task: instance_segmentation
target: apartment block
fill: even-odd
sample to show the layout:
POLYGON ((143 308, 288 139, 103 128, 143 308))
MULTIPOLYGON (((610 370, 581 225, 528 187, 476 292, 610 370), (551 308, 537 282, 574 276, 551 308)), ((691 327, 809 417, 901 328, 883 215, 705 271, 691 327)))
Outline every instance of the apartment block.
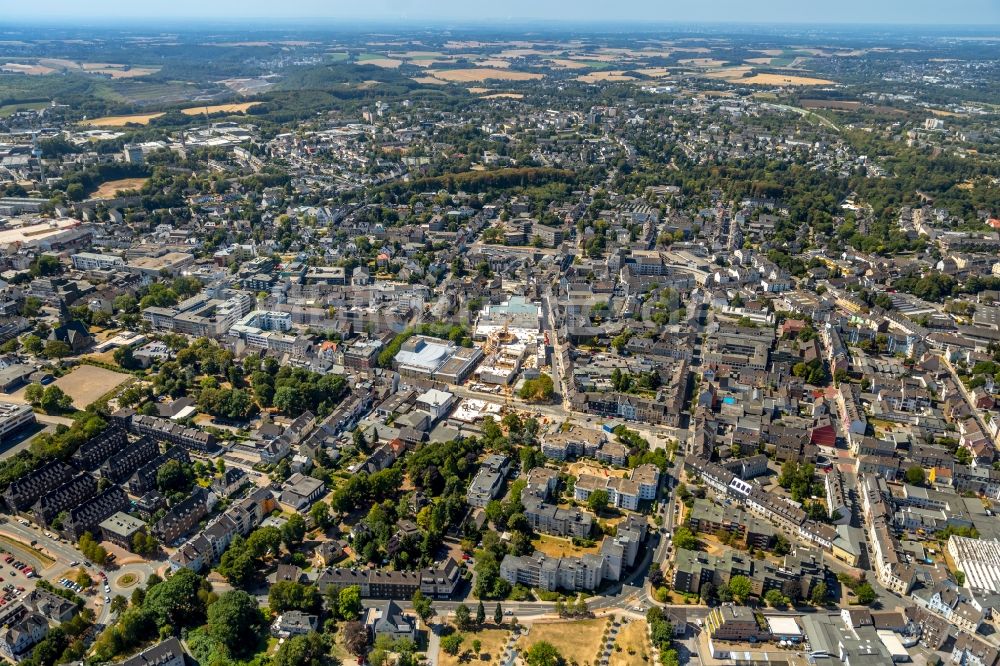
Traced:
POLYGON ((484 508, 489 502, 497 497, 509 469, 510 459, 502 455, 490 455, 484 461, 471 483, 467 492, 467 501, 472 507, 484 508))
POLYGON ((640 500, 651 500, 655 499, 659 484, 659 471, 654 465, 646 464, 635 468, 631 473, 629 478, 605 477, 583 474, 578 478, 574 487, 574 498, 580 501, 587 501, 594 490, 605 490, 609 496, 609 503, 615 507, 631 510, 637 510, 640 500))
POLYGON ((456 562, 450 558, 437 566, 414 571, 398 571, 360 570, 341 568, 329 568, 321 571, 317 579, 317 586, 323 594, 330 588, 343 589, 350 586, 358 586, 362 598, 376 598, 408 599, 419 589, 423 594, 436 598, 448 598, 453 594, 461 578, 459 568, 456 562))
POLYGON ((166 514, 152 526, 153 532, 162 543, 170 545, 195 527, 208 512, 208 492, 203 488, 196 488, 191 495, 168 510, 166 514))
POLYGON ((13 480, 3 494, 5 501, 9 507, 16 511, 23 511, 31 507, 45 494, 70 480, 77 471, 71 466, 60 460, 53 460, 43 465, 36 470, 23 477, 13 480))
POLYGON ((121 483, 126 480, 143 465, 157 457, 160 452, 157 443, 148 437, 141 437, 136 442, 129 444, 117 452, 112 454, 100 467, 98 475, 115 483, 121 483))
POLYGON ((147 436, 155 441, 162 442, 172 445, 178 445, 204 452, 214 451, 217 447, 215 436, 195 428, 189 428, 164 418, 138 414, 131 410, 125 409, 115 413, 113 418, 135 434, 147 436))
POLYGON ((149 462, 138 468, 128 481, 128 489, 131 494, 138 497, 155 488, 157 475, 160 468, 172 459, 185 464, 190 464, 190 456, 185 448, 176 445, 168 448, 166 452, 159 455, 149 462))
POLYGON ((97 482, 91 474, 83 472, 41 497, 32 508, 32 512, 36 521, 47 526, 62 512, 78 505, 94 495, 97 490, 97 482))
POLYGON ((111 486, 104 491, 70 510, 68 517, 63 524, 63 530, 72 540, 78 540, 83 533, 89 532, 97 536, 100 523, 116 512, 123 511, 128 507, 128 498, 124 491, 117 486, 111 486))

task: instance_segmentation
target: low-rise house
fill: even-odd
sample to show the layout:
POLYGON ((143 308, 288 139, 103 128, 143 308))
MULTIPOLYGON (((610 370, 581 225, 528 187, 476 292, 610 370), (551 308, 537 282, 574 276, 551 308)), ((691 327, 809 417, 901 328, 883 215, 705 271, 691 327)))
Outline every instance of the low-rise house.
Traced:
POLYGON ((185 653, 179 640, 175 637, 171 637, 147 649, 134 656, 119 663, 118 666, 185 666, 185 653))
POLYGON ((297 511, 305 510, 326 493, 325 483, 317 479, 296 472, 283 484, 280 499, 281 503, 297 511))
POLYGON ((2 624, 0 631, 0 653, 16 663, 26 656, 35 645, 45 638, 49 630, 49 624, 46 618, 39 613, 31 610, 22 604, 18 604, 0 616, 2 624))
POLYGON ((291 610, 283 613, 277 617, 271 625, 270 630, 273 637, 286 639, 298 635, 303 635, 315 631, 318 625, 318 618, 314 615, 295 610, 291 610))
POLYGON ((416 640, 416 623, 414 619, 404 613, 396 602, 389 600, 379 607, 369 608, 366 614, 365 623, 373 639, 380 636, 387 636, 394 641, 404 638, 416 640))

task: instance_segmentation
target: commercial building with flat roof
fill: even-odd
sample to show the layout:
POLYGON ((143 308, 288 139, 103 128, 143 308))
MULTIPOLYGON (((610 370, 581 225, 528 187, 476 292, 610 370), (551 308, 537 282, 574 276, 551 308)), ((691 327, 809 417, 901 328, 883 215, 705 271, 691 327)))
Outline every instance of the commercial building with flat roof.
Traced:
POLYGON ((19 429, 35 422, 35 415, 30 405, 24 405, 9 403, 0 403, 0 442, 5 441, 7 437, 19 429))
POLYGON ((952 558, 957 569, 965 574, 966 584, 971 589, 981 590, 995 593, 1000 592, 1000 540, 974 539, 953 535, 949 539, 947 545, 948 553, 952 558))
POLYGON ((401 376, 457 384, 468 378, 483 355, 481 349, 460 347, 452 342, 430 337, 417 335, 410 338, 404 343, 394 359, 395 367, 401 376))
POLYGON ((99 526, 104 539, 129 550, 132 548, 134 536, 145 529, 147 523, 120 511, 113 514, 101 522, 99 526))

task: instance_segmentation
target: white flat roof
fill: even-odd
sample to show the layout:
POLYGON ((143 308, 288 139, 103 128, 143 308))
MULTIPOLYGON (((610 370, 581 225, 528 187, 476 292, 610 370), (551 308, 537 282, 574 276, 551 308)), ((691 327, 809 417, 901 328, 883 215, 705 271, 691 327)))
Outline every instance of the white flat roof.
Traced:
POLYGON ((801 636, 802 630, 792 617, 772 616, 766 616, 766 620, 772 633, 779 636, 801 636))

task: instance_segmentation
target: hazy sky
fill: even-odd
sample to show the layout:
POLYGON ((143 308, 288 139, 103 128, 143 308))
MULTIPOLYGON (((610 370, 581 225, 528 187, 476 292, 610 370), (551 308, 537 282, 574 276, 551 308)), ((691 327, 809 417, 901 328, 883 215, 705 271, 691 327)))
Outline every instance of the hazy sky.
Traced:
POLYGON ((650 22, 858 23, 1000 25, 1000 0, 835 0, 831 2, 816 0, 601 0, 207 0, 33 0, 16 2, 0 0, 1 21, 31 19, 58 21, 62 19, 222 18, 226 19, 257 18, 317 18, 342 19, 468 21, 495 19, 530 19, 583 21, 650 22))

